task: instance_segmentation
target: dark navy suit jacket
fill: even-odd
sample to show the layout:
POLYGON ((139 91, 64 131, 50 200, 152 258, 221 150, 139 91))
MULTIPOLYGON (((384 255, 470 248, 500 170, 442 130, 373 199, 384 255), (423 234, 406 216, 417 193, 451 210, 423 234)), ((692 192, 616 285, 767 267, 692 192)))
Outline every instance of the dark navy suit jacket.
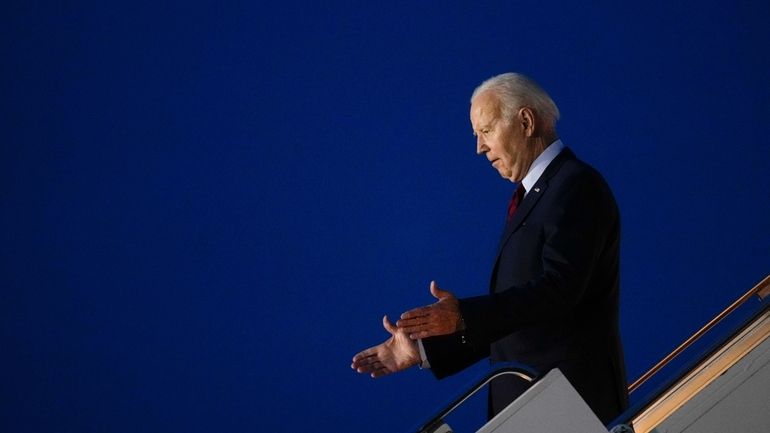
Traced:
MULTIPOLYGON (((423 344, 433 373, 439 378, 451 375, 487 356, 491 362, 516 361, 530 366, 543 374, 553 368, 559 368, 603 422, 608 423, 627 407, 627 390, 618 321, 619 305, 619 258, 620 222, 618 209, 610 188, 596 170, 577 159, 571 150, 565 148, 551 163, 524 198, 502 235, 491 278, 489 295, 460 299, 460 309, 467 328, 461 333, 424 339, 423 344)), ((523 381, 511 378, 497 380, 490 385, 490 417, 502 410, 528 386, 523 381)))

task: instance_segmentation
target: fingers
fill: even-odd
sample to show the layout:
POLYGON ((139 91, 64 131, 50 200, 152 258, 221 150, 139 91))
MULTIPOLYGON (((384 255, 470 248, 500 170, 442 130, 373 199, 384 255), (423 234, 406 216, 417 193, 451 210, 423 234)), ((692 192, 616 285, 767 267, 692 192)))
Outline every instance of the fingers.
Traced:
POLYGON ((445 291, 440 289, 435 281, 431 281, 430 287, 430 291, 432 295, 433 296, 437 299, 442 299, 444 298, 453 296, 451 292, 445 291))
POLYGON ((424 306, 426 307, 421 307, 410 310, 404 313, 399 317, 402 319, 415 319, 431 315, 432 310, 432 306, 424 306))
POLYGON ((433 309, 429 306, 411 310, 401 315, 401 319, 397 321, 398 328, 410 335, 408 336, 413 340, 427 337, 427 331, 431 328, 431 324, 435 319, 431 313, 433 313, 433 309))
POLYGON ((390 322, 386 314, 383 318, 382 323, 383 321, 383 326, 391 335, 395 335, 395 334, 398 330, 398 329, 395 325, 390 322))
POLYGON ((450 334, 458 330, 459 314, 447 305, 440 307, 432 307, 428 310, 431 314, 422 315, 414 310, 402 315, 403 318, 397 322, 398 329, 409 335, 410 339, 414 340, 441 335, 450 334))
POLYGON ((440 299, 439 293, 438 293, 440 290, 437 285, 434 279, 430 284, 430 291, 432 295, 433 296, 437 299, 440 299))
POLYGON ((376 355, 370 356, 353 362, 351 366, 358 373, 369 373, 372 378, 377 378, 393 373, 390 369, 386 367, 376 355))
POLYGON ((371 348, 370 348, 360 352, 353 357, 353 361, 355 362, 366 358, 370 356, 375 356, 376 354, 376 346, 371 348))
POLYGON ((428 330, 422 330, 424 331, 414 332, 409 334, 410 339, 415 340, 427 338, 438 334, 432 332, 428 330))
POLYGON ((374 370, 376 364, 382 365, 381 362, 379 350, 379 346, 375 346, 375 347, 365 350, 354 356, 351 368, 356 369, 359 373, 374 370))
POLYGON ((412 340, 420 339, 425 338, 429 336, 438 335, 439 330, 436 325, 429 323, 424 323, 408 324, 402 325, 402 323, 407 321, 399 321, 399 329, 403 330, 412 340))
POLYGON ((405 330, 411 340, 416 340, 438 335, 440 335, 443 333, 438 328, 426 325, 422 326, 411 328, 411 330, 405 330))
POLYGON ((396 325, 400 328, 415 326, 427 323, 431 320, 431 315, 423 315, 415 316, 405 313, 401 315, 401 319, 397 321, 396 325))
POLYGON ((351 368, 355 369, 359 373, 365 373, 374 371, 377 369, 382 368, 382 363, 378 358, 374 357, 369 357, 353 362, 351 368))
POLYGON ((435 316, 423 316, 412 319, 402 319, 397 322, 398 328, 409 335, 410 339, 414 340, 442 334, 441 324, 437 322, 435 316))
POLYGON ((355 356, 351 365, 352 370, 353 368, 358 373, 369 373, 372 378, 377 378, 393 373, 390 369, 385 366, 379 356, 377 349, 379 346, 374 347, 363 351, 355 356))
POLYGON ((354 356, 352 361, 351 368, 356 368, 361 365, 365 365, 370 363, 377 359, 377 350, 376 352, 377 347, 375 346, 359 353, 354 356))
POLYGON ((427 330, 431 328, 431 324, 425 320, 419 319, 413 319, 409 320, 398 320, 398 327, 406 333, 409 334, 415 333, 427 330))

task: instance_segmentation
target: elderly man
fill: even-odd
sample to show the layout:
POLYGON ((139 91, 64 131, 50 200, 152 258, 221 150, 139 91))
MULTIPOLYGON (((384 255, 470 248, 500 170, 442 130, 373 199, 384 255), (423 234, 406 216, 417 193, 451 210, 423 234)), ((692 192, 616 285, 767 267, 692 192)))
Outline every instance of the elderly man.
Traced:
MULTIPOLYGON (((358 353, 353 359, 352 368, 375 378, 417 365, 430 369, 439 379, 459 371, 485 357, 491 362, 518 361, 544 373, 553 368, 560 369, 603 422, 608 423, 627 406, 625 374, 618 324, 620 219, 615 200, 607 184, 598 172, 578 159, 559 139, 555 127, 560 113, 551 98, 534 81, 520 74, 508 73, 491 78, 480 85, 471 96, 470 118, 477 141, 477 153, 486 157, 501 176, 517 184, 505 220, 505 225, 492 271, 488 295, 459 299, 431 282, 430 291, 438 302, 405 312, 395 326, 384 316, 383 325, 392 336, 383 343, 358 353)), ((499 412, 525 390, 526 383, 502 378, 490 384, 489 417, 499 412)))

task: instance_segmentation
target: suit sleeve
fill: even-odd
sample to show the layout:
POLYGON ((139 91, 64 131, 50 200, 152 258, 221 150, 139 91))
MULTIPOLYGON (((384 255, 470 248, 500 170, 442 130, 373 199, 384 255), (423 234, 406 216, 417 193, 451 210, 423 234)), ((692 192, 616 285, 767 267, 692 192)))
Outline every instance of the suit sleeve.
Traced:
POLYGON ((432 372, 439 380, 460 371, 484 358, 489 357, 490 349, 488 344, 482 345, 475 344, 468 334, 463 332, 459 332, 453 334, 426 338, 422 340, 423 345, 432 372))

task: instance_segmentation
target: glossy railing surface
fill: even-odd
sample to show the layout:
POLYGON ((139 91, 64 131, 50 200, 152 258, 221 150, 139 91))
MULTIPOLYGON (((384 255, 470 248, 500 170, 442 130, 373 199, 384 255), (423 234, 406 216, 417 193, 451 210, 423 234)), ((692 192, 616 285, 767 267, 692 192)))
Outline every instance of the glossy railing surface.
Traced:
POLYGON ((632 383, 629 387, 629 393, 633 393, 636 389, 648 380, 703 336, 729 315, 735 311, 753 297, 758 296, 761 300, 770 295, 770 274, 759 283, 734 302, 723 311, 716 316, 664 358, 649 370, 632 383))
MULTIPOLYGON (((703 368, 703 364, 711 361, 732 339, 740 337, 751 329, 753 323, 770 311, 770 274, 717 315, 629 386, 629 393, 635 393, 636 401, 622 414, 606 426, 609 428, 630 424, 642 413, 652 407, 658 399, 671 394, 671 388, 691 376, 696 369, 703 368), (711 332, 715 331, 731 315, 740 317, 731 317, 735 323, 726 329, 718 329, 719 335, 711 337, 711 342, 695 354, 687 353, 693 346, 711 332), (665 376, 652 390, 642 390, 643 385, 661 373, 665 376), (679 359, 680 367, 673 373, 666 371, 666 366, 686 354, 686 360, 679 359), (751 303, 752 298, 757 298, 759 302, 751 303), (638 397, 640 390, 644 391, 642 396, 638 397)), ((520 364, 510 363, 503 366, 498 366, 487 373, 465 392, 414 431, 425 433, 451 431, 444 422, 444 418, 496 378, 505 375, 514 375, 530 382, 536 381, 538 374, 527 367, 520 364)))
POLYGON ((451 413, 493 380, 499 377, 510 375, 518 377, 528 382, 534 382, 538 377, 536 372, 530 368, 519 364, 511 363, 507 363, 503 365, 497 365, 487 373, 477 382, 466 391, 431 418, 431 419, 416 430, 419 433, 429 433, 452 430, 441 430, 445 425, 444 419, 451 413))
MULTIPOLYGON (((737 362, 747 349, 735 353, 732 361, 725 361, 724 352, 733 346, 738 346, 735 340, 745 338, 745 333, 754 332, 750 339, 767 338, 767 333, 763 331, 758 334, 755 330, 757 323, 770 311, 770 274, 726 308, 629 386, 629 392, 634 393, 631 407, 609 425, 631 423, 660 403, 662 399, 670 398, 674 389, 680 394, 675 398, 682 400, 692 396, 682 395, 682 389, 690 389, 690 392, 696 392, 706 385, 702 384, 698 388, 685 385, 697 372, 714 368, 714 364, 719 364, 722 372, 730 366, 730 362, 737 362), (665 368, 677 362, 677 368, 673 372, 665 368), (654 382, 651 389, 642 389, 647 382, 654 382), (701 344, 697 351, 693 353, 687 350, 697 346, 701 344)), ((712 372, 711 380, 721 374, 712 372)), ((762 341, 753 341, 754 346, 762 341)), ((648 431, 643 428, 637 431, 648 431)))

